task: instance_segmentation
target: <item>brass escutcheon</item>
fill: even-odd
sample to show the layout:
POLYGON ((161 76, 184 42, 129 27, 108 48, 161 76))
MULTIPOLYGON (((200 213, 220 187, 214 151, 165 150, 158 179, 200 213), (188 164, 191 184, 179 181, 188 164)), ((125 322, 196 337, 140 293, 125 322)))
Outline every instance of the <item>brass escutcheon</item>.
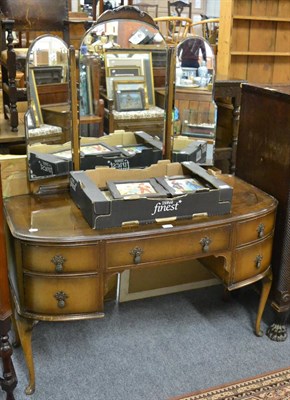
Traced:
POLYGON ((209 250, 209 245, 210 245, 212 241, 209 237, 205 237, 200 240, 200 243, 202 247, 202 251, 204 252, 208 252, 209 250))
POLYGON ((133 256, 133 260, 135 264, 139 264, 141 261, 141 255, 143 252, 142 248, 136 247, 129 253, 133 256))
POLYGON ((57 302, 57 306, 60 308, 64 308, 66 305, 66 299, 69 297, 65 292, 61 291, 57 291, 59 292, 55 293, 54 297, 56 298, 57 302))
POLYGON ((55 270, 58 274, 59 273, 63 272, 64 262, 67 260, 61 255, 55 255, 51 260, 51 261, 55 266, 55 270))
POLYGON ((255 261, 256 267, 258 270, 261 266, 262 261, 263 257, 263 256, 259 254, 258 256, 257 254, 255 261))

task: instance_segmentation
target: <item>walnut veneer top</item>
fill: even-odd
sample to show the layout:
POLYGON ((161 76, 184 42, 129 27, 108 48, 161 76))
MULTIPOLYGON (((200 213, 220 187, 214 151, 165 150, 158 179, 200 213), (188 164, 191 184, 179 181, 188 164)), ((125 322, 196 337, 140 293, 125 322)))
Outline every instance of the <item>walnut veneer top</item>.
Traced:
MULTIPOLYGON (((141 237, 148 234, 157 235, 165 231, 161 224, 157 223, 139 226, 130 227, 105 229, 101 231, 95 230, 89 227, 82 215, 81 211, 76 206, 68 193, 63 193, 52 195, 25 195, 12 197, 5 200, 5 211, 9 227, 13 236, 22 240, 60 243, 89 242, 111 238, 131 236, 141 237)), ((234 188, 232 207, 232 212, 226 215, 211 217, 200 217, 193 220, 173 221, 171 231, 199 229, 203 227, 207 227, 244 219, 250 219, 262 213, 266 210, 271 211, 276 207, 276 200, 258 189, 235 177, 228 175, 223 175, 219 177, 234 188)))

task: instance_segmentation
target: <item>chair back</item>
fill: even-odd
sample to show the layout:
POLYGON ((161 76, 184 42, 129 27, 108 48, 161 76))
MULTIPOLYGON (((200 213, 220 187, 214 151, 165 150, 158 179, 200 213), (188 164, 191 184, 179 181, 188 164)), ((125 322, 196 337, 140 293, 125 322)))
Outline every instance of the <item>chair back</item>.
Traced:
POLYGON ((161 33, 168 44, 176 45, 182 40, 187 37, 188 34, 192 25, 192 21, 190 18, 174 16, 166 16, 154 18, 155 23, 158 25, 160 33, 161 33))
POLYGON ((206 19, 203 19, 200 21, 192 23, 193 32, 202 36, 211 44, 214 45, 216 44, 218 40, 219 22, 219 18, 210 18, 206 19), (201 32, 197 32, 198 27, 201 27, 201 32))
POLYGON ((145 12, 152 16, 154 18, 158 17, 158 4, 153 4, 142 2, 134 4, 133 4, 134 6, 139 8, 140 10, 145 12))
POLYGON ((168 16, 172 16, 175 15, 180 17, 181 16, 192 18, 192 5, 191 0, 189 3, 179 0, 171 2, 172 1, 168 1, 168 16))

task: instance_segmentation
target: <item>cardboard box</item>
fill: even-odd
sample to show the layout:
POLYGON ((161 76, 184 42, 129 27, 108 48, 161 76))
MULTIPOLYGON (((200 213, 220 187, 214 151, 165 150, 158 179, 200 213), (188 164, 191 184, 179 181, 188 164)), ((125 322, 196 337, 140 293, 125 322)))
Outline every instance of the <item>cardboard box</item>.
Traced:
POLYGON ((201 139, 193 138, 185 136, 176 136, 173 142, 172 161, 180 162, 187 161, 192 161, 201 165, 206 165, 210 166, 214 164, 213 156, 213 152, 214 140, 210 139, 201 139))
POLYGON ((107 168, 98 168, 94 170, 80 171, 74 171, 70 173, 70 192, 73 199, 82 212, 89 225, 95 229, 101 229, 129 225, 167 222, 171 220, 191 218, 196 215, 212 216, 230 213, 233 188, 211 175, 204 169, 193 162, 171 163, 166 159, 157 164, 143 169, 121 170, 107 168), (209 189, 205 191, 184 193, 180 195, 172 197, 168 193, 168 197, 131 197, 120 199, 108 198, 107 182, 133 180, 139 181, 154 178, 171 177, 182 175, 193 177, 205 183, 209 189))
POLYGON ((72 168, 71 167, 72 164, 71 161, 52 154, 39 153, 35 152, 29 152, 29 166, 31 178, 34 179, 45 177, 49 177, 57 175, 67 175, 72 168))
POLYGON ((150 135, 142 131, 131 132, 118 131, 99 138, 82 138, 80 147, 97 143, 101 143, 110 146, 115 149, 115 153, 111 152, 111 153, 95 155, 87 155, 81 157, 81 169, 91 169, 97 166, 106 166, 121 169, 140 168, 152 165, 162 159, 162 142, 154 138, 150 135), (140 151, 133 152, 131 148, 140 146, 140 151))

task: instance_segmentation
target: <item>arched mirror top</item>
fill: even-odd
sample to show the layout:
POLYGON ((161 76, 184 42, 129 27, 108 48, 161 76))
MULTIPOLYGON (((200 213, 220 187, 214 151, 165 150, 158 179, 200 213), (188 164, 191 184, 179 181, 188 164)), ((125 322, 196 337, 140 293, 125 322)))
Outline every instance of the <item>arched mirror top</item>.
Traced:
POLYGON ((27 151, 29 180, 35 180, 62 175, 68 175, 71 166, 72 156, 71 141, 72 137, 71 124, 70 92, 69 87, 70 83, 69 68, 69 50, 67 44, 58 36, 46 34, 39 37, 32 42, 28 50, 26 62, 26 69, 28 110, 25 115, 25 128, 27 151), (61 169, 59 167, 62 162, 61 169))
POLYGON ((203 37, 195 35, 185 39, 178 44, 176 52, 176 87, 183 87, 193 89, 212 91, 215 78, 215 56, 211 46, 203 37))
POLYGON ((97 53, 103 50, 115 48, 126 49, 131 48, 132 50, 136 46, 144 45, 144 48, 154 46, 158 48, 162 47, 166 47, 166 43, 160 33, 158 28, 153 19, 150 15, 133 6, 122 6, 115 9, 106 11, 98 18, 96 22, 86 33, 82 42, 81 48, 86 47, 89 53, 97 53))

